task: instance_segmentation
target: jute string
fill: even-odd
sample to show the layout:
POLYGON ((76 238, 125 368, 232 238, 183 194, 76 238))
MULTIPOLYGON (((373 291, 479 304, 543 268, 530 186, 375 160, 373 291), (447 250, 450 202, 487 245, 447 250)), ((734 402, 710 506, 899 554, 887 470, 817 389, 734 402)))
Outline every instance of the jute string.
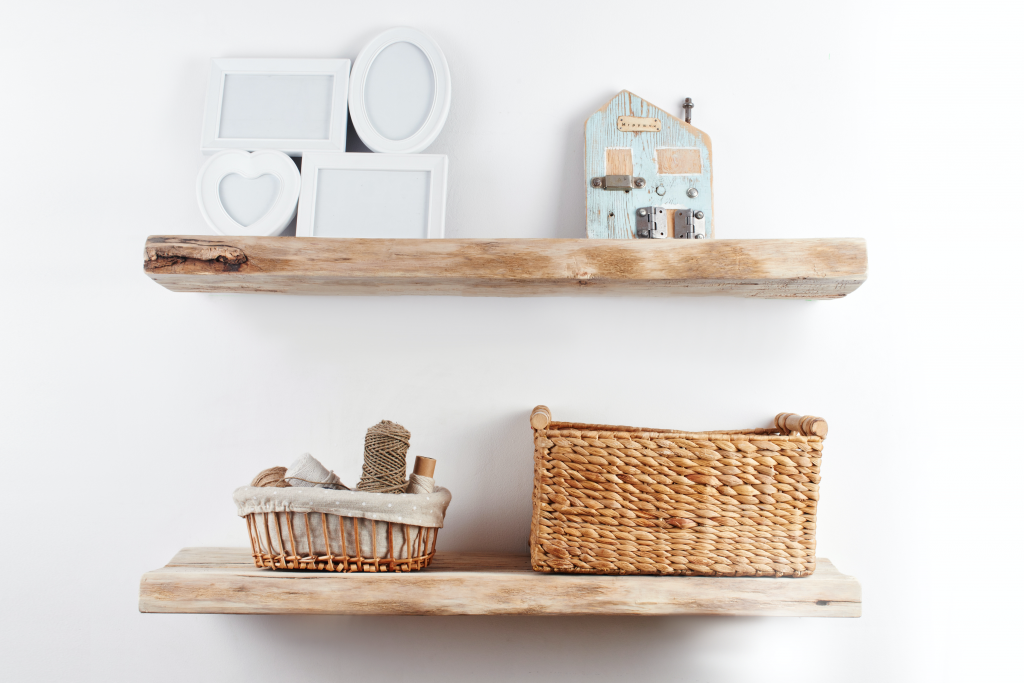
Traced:
POLYGON ((434 478, 420 475, 413 473, 410 476, 406 492, 414 494, 426 494, 433 493, 435 486, 434 478))
POLYGON ((258 487, 278 487, 280 488, 292 486, 283 478, 288 469, 282 466, 268 468, 262 471, 253 479, 251 486, 258 487))
POLYGON ((357 490, 385 493, 404 493, 407 485, 406 478, 407 467, 406 456, 410 442, 410 432, 398 424, 387 420, 383 420, 366 431, 362 476, 357 486, 357 490))

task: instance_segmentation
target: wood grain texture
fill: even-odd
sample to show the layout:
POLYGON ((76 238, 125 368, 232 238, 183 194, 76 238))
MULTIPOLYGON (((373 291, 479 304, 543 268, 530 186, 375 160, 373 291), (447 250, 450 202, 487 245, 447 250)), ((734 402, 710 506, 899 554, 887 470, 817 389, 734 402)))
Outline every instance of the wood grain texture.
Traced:
POLYGON ((180 292, 253 292, 336 295, 447 295, 516 297, 529 296, 695 296, 720 295, 762 298, 835 299, 857 289, 867 278, 866 242, 858 238, 767 240, 713 240, 455 239, 426 240, 265 237, 153 236, 146 241, 144 272, 163 287, 180 292))
POLYGON ((658 148, 656 152, 657 166, 659 174, 666 175, 701 174, 701 153, 699 149, 674 148, 658 148))
POLYGON ((437 553, 434 563, 426 570, 408 573, 344 574, 256 569, 246 548, 189 548, 179 552, 168 566, 143 575, 140 588, 140 612, 169 613, 409 615, 705 615, 859 617, 861 612, 861 589, 856 579, 839 573, 827 559, 818 558, 815 575, 800 579, 561 575, 532 572, 528 556, 472 553, 437 553))
POLYGON ((605 175, 633 175, 633 169, 632 150, 628 148, 617 149, 615 148, 610 148, 606 150, 605 169, 605 175))
POLYGON ((636 210, 648 206, 664 206, 670 208, 687 208, 704 212, 707 238, 715 238, 711 140, 707 134, 630 92, 623 90, 587 119, 585 126, 585 176, 587 199, 587 235, 591 238, 624 239, 636 238, 636 210), (632 148, 633 175, 646 179, 646 187, 628 192, 610 191, 590 186, 591 178, 605 175, 606 149, 632 148), (662 122, 662 131, 625 132, 619 129, 617 122, 622 115, 654 118, 662 122), (684 148, 691 151, 677 153, 677 159, 665 159, 667 171, 659 170, 658 152, 659 148, 684 148), (694 199, 686 195, 691 188, 699 193, 694 199), (658 186, 663 186, 664 194, 658 194, 658 186))

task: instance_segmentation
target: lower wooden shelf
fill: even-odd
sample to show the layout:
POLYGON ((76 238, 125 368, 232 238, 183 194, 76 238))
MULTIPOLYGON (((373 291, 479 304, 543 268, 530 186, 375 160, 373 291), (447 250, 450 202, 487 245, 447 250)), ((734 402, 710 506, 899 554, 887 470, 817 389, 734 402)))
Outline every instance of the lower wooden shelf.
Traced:
POLYGON ((827 559, 817 558, 817 572, 806 578, 608 576, 534 573, 527 556, 472 553, 438 553, 428 570, 406 573, 337 573, 257 569, 247 548, 185 548, 166 566, 142 576, 140 591, 140 612, 149 613, 410 615, 715 615, 825 617, 859 617, 861 613, 861 587, 855 578, 841 574, 827 559))

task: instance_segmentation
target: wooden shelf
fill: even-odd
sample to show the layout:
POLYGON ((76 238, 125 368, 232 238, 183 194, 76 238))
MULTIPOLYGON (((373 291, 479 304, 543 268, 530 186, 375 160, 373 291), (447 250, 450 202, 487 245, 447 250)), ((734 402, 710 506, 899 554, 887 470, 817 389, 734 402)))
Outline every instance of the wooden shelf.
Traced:
POLYGON ((731 578, 656 576, 610 576, 534 573, 526 556, 470 553, 438 553, 428 570, 406 573, 337 573, 256 569, 247 548, 185 548, 165 567, 143 575, 140 590, 140 611, 155 613, 416 615, 704 615, 858 617, 861 613, 861 588, 856 579, 839 573, 827 559, 817 558, 817 571, 808 578, 731 578))
POLYGON ((296 294, 373 295, 548 296, 602 295, 637 296, 692 296, 719 295, 761 298, 838 299, 858 288, 867 278, 866 242, 858 238, 747 240, 456 239, 417 240, 256 237, 150 236, 146 243, 144 267, 147 275, 169 290, 184 292, 262 292, 296 294))

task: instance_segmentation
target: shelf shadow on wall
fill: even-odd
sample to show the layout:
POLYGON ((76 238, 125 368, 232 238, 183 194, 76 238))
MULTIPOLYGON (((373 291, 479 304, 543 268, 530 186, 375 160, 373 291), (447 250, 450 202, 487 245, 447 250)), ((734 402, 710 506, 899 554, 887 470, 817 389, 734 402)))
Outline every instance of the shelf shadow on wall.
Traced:
POLYGON ((802 642, 815 621, 735 617, 424 617, 284 616, 265 618, 218 616, 244 651, 237 652, 237 663, 263 678, 292 669, 297 660, 309 672, 335 670, 348 676, 385 675, 388 680, 442 680, 446 681, 549 680, 638 680, 646 674, 653 680, 685 680, 690 681, 735 680, 729 669, 751 670, 751 662, 769 643, 802 642), (291 653, 291 656, 266 658, 252 656, 259 652, 291 653), (685 674, 685 678, 661 678, 670 671, 685 674))
POLYGON ((587 238, 586 219, 587 186, 585 174, 585 154, 584 123, 594 113, 595 109, 614 97, 619 91, 609 91, 605 97, 595 97, 592 102, 579 106, 579 115, 574 114, 565 126, 565 138, 563 157, 564 171, 561 177, 560 204, 568 208, 558 214, 565 219, 556 222, 553 238, 587 238))

